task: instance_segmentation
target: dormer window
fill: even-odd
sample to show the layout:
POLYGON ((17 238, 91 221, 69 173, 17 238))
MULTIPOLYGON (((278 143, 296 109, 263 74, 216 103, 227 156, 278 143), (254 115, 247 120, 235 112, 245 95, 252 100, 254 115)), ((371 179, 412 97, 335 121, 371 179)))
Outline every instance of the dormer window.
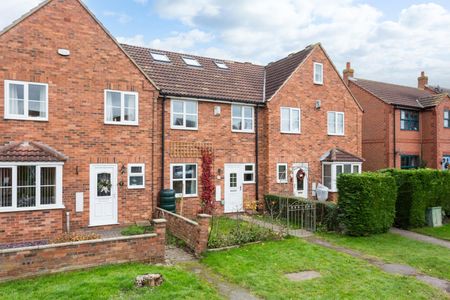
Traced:
POLYGON ((228 69, 228 66, 222 61, 214 61, 214 62, 218 68, 223 69, 228 69))
POLYGON ((182 57, 183 60, 187 65, 196 67, 200 67, 202 66, 197 59, 193 58, 186 57, 182 57))
POLYGON ((166 54, 152 52, 150 53, 152 57, 155 61, 164 62, 170 62, 170 60, 166 54))

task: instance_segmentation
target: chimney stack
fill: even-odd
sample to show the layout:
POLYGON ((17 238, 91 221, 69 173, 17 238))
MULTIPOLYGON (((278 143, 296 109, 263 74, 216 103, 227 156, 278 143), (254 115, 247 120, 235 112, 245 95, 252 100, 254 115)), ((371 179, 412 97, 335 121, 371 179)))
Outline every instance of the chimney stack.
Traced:
POLYGON ((418 88, 423 90, 428 84, 428 76, 426 76, 424 70, 423 72, 422 70, 420 78, 419 76, 418 79, 418 88))
POLYGON ((343 77, 345 84, 347 84, 348 86, 349 78, 354 78, 354 71, 351 67, 351 63, 347 61, 346 68, 343 72, 343 77))

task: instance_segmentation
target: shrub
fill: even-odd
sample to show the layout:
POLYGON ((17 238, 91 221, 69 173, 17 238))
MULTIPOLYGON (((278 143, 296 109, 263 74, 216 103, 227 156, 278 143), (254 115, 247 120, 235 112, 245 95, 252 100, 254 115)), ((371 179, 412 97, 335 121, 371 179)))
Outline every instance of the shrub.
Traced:
POLYGON ((392 177, 387 174, 373 173, 365 173, 361 174, 343 174, 339 176, 337 186, 339 191, 338 214, 337 218, 339 223, 343 228, 346 234, 354 236, 363 236, 367 235, 387 232, 393 224, 395 215, 395 204, 397 191, 395 181, 392 177))
POLYGON ((397 186, 398 194, 396 205, 396 212, 395 225, 402 228, 412 228, 423 227, 426 223, 425 214, 428 207, 441 206, 444 212, 450 215, 450 172, 430 169, 410 170, 398 170, 388 169, 380 172, 389 174, 395 178, 397 186))

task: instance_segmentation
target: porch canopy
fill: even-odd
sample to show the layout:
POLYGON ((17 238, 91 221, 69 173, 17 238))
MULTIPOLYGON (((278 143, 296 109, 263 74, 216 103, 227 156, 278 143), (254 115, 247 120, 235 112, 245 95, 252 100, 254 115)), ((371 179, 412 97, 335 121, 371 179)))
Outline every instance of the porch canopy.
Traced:
POLYGON ((0 146, 0 162, 13 162, 17 163, 26 162, 65 162, 68 158, 68 157, 47 145, 37 142, 28 142, 11 142, 3 146, 0 146))
POLYGON ((335 162, 362 163, 365 161, 364 159, 345 151, 338 148, 333 148, 325 153, 321 158, 322 163, 323 162, 335 162))

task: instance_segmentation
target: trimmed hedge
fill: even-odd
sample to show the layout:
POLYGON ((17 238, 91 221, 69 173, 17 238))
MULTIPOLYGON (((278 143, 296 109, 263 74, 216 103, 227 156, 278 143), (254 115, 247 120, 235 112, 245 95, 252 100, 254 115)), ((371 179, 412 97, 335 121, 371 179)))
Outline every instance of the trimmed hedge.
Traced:
POLYGON ((422 227, 426 225, 426 209, 430 207, 441 206, 444 212, 450 215, 450 172, 430 169, 408 170, 398 170, 390 169, 381 171, 381 173, 390 174, 396 181, 398 192, 396 207, 396 211, 395 226, 406 229, 422 227))
POLYGON ((337 220, 340 226, 346 234, 354 236, 363 236, 367 235, 387 232, 394 222, 397 190, 395 179, 387 174, 373 173, 365 173, 361 174, 343 174, 338 177, 337 186, 339 191, 338 212, 337 220))

